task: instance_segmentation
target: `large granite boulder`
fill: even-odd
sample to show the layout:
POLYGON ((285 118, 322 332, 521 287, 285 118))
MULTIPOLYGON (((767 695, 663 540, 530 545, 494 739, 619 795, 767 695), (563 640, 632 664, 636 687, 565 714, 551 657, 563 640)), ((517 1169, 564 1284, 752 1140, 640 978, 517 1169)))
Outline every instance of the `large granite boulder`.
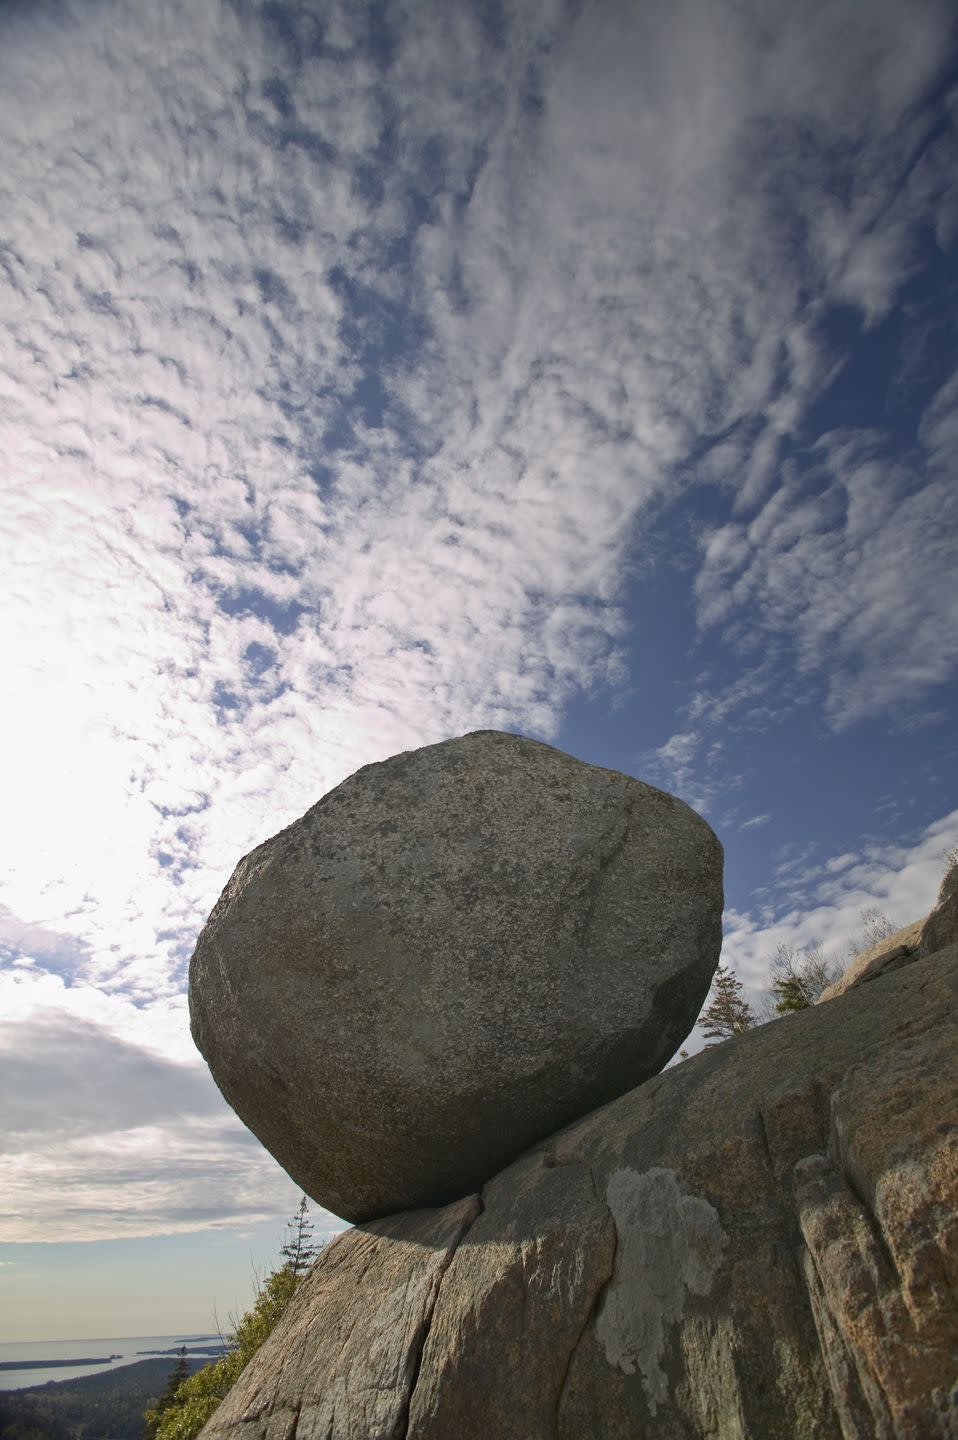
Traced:
POLYGON ((958 945, 834 1000, 753 1030, 672 1068, 536 1146, 482 1188, 448 1207, 400 1214, 345 1232, 320 1257, 287 1314, 203 1432, 203 1440, 523 1440, 943 1440, 958 1432, 958 945))
POLYGON ((478 1186, 534 1141, 661 1070, 691 1028, 709 988, 721 944, 722 849, 709 826, 680 800, 621 773, 588 765, 542 743, 488 730, 391 758, 358 771, 292 825, 241 860, 200 936, 190 969, 190 1005, 193 1035, 227 1101, 306 1192, 333 1212, 353 1221, 450 1199, 478 1186))

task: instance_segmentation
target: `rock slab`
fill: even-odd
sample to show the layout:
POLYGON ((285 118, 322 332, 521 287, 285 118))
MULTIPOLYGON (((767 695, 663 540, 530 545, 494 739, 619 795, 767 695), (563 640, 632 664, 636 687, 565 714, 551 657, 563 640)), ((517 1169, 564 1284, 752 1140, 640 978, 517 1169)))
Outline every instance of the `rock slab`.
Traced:
POLYGON ((420 1210, 347 1231, 320 1257, 283 1321, 207 1426, 202 1440, 681 1440, 956 1440, 958 1427, 958 945, 837 999, 756 1029, 680 1064, 532 1148, 475 1195, 445 1209, 420 1210))
POLYGON ((346 1219, 361 1220, 454 1198, 476 1188, 528 1145, 660 1071, 689 1031, 707 994, 721 945, 722 848, 708 825, 680 800, 622 773, 591 766, 537 741, 485 730, 360 769, 289 827, 241 860, 199 938, 189 976, 193 1035, 227 1101, 294 1179, 317 1202, 346 1219))

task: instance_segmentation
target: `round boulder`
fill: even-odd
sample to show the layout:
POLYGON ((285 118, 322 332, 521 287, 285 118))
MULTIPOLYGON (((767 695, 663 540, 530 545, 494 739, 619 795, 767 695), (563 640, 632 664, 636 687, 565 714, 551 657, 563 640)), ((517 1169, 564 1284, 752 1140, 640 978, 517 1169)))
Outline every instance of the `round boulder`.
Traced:
POLYGON ((287 828, 241 859, 200 936, 189 970, 192 1033, 227 1101, 306 1193, 339 1216, 354 1222, 448 1200, 475 1189, 533 1142, 659 1072, 689 1031, 708 991, 721 946, 722 848, 709 826, 682 801, 622 773, 589 765, 545 744, 511 734, 483 730, 363 767, 287 828))

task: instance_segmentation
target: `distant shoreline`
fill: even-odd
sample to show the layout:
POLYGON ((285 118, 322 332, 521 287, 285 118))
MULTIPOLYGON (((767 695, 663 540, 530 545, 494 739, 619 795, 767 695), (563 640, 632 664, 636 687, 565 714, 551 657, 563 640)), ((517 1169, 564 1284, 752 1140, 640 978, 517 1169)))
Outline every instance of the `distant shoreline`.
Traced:
POLYGON ((93 1365, 107 1365, 118 1356, 107 1356, 105 1357, 57 1359, 19 1360, 12 1361, 0 1360, 0 1371, 27 1370, 46 1368, 69 1368, 74 1366, 93 1365))
MULTIPOLYGON (((38 1376, 33 1382, 10 1389, 3 1388, 3 1377, 0 1375, 0 1411, 18 1398, 56 1402, 64 1396, 70 1402, 102 1399, 109 1396, 142 1398, 141 1412, 148 1397, 158 1395, 170 1373, 169 1361, 165 1359, 154 1358, 77 1373, 67 1379, 43 1379, 38 1376)), ((188 1361, 189 1373, 193 1374, 207 1363, 202 1360, 188 1361)))

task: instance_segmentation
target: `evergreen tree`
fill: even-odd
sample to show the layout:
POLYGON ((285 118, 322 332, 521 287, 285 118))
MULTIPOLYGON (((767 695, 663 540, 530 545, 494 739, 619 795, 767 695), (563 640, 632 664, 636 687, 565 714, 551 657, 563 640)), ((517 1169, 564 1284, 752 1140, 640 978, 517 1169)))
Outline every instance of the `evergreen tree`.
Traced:
POLYGON ((780 1015, 808 1008, 814 1003, 809 997, 798 974, 789 974, 772 980, 771 989, 775 999, 775 1012, 780 1015))
POLYGON ((280 1251, 294 1275, 298 1277, 305 1274, 319 1253, 319 1248, 313 1240, 313 1226, 308 1217, 307 1198, 303 1193, 297 1213, 287 1224, 287 1239, 280 1251))
POLYGON ((177 1358, 172 1370, 168 1381, 167 1388, 171 1393, 175 1393, 179 1386, 190 1374, 190 1367, 187 1354, 187 1348, 184 1343, 177 1353, 177 1358))
POLYGON ((713 998, 700 1017, 699 1022, 706 1038, 715 1041, 722 1041, 755 1026, 757 1021, 748 1004, 743 986, 730 968, 720 963, 713 979, 713 998))
POLYGON ((144 1440, 156 1440, 156 1435, 164 1415, 177 1403, 177 1394, 183 1382, 189 1378, 190 1368, 187 1356, 187 1348, 183 1344, 177 1353, 177 1358, 167 1380, 163 1393, 154 1405, 145 1412, 144 1440))

